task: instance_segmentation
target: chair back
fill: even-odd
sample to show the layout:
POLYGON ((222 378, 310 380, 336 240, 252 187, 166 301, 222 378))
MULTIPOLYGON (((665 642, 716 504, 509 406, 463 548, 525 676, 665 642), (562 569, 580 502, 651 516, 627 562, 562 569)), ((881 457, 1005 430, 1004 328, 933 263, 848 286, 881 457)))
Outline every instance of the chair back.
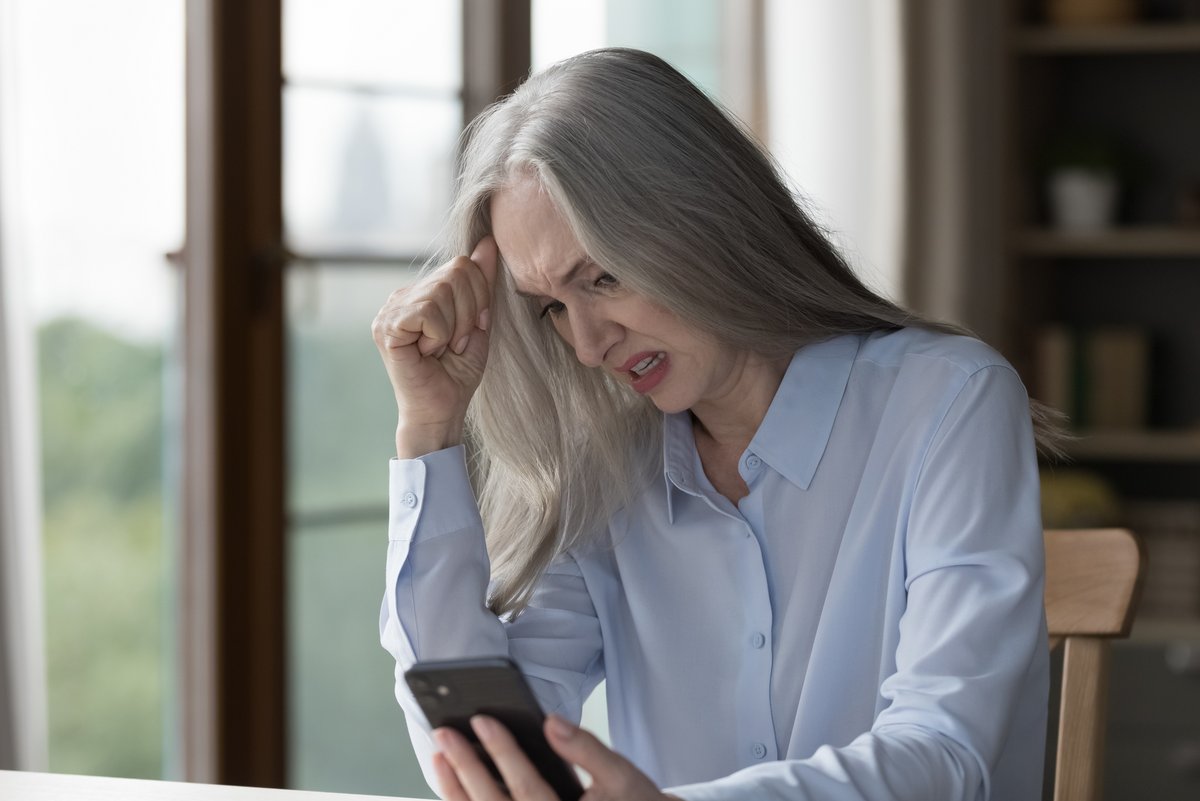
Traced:
POLYGON ((1141 544, 1132 532, 1122 529, 1098 529, 1094 530, 1049 530, 1045 532, 1046 577, 1045 602, 1048 627, 1052 648, 1061 639, 1064 649, 1056 765, 1053 801, 1100 801, 1108 675, 1108 649, 1111 638, 1128 637, 1141 587, 1145 561, 1141 544))

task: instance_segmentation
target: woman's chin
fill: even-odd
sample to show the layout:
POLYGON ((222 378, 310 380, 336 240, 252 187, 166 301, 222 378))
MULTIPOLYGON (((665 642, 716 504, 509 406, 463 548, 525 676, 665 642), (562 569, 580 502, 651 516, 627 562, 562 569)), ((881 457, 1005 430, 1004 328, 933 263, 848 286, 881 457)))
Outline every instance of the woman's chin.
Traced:
POLYGON ((687 411, 691 408, 692 404, 682 401, 679 397, 674 397, 669 393, 665 393, 658 395, 652 393, 646 396, 659 411, 668 414, 676 414, 687 411))

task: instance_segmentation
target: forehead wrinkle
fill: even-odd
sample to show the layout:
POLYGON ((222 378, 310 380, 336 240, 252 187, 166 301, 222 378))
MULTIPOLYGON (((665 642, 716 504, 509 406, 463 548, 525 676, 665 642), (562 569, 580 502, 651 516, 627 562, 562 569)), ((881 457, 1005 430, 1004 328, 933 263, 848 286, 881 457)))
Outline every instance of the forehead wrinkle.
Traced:
MULTIPOLYGON (((579 279, 579 273, 585 268, 594 263, 588 256, 584 255, 577 259, 565 272, 558 286, 565 288, 579 279)), ((543 271, 540 276, 546 283, 549 293, 530 292, 516 285, 517 277, 510 264, 506 261, 516 294, 529 298, 548 297, 552 293, 555 282, 543 271)))
POLYGON ((521 270, 521 276, 518 275, 518 270, 514 269, 512 263, 506 261, 514 291, 517 295, 528 298, 536 298, 545 296, 539 289, 526 289, 521 286, 519 282, 524 283, 524 279, 528 279, 531 274, 539 277, 536 270, 529 270, 528 272, 521 270))

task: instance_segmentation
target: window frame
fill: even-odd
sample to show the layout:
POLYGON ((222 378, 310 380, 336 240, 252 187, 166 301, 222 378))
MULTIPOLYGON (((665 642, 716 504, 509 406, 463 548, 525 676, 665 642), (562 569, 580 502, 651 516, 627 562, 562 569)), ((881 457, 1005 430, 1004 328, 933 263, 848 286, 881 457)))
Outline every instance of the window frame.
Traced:
MULTIPOLYGON (((186 244, 182 252, 184 408, 179 591, 180 740, 183 779, 213 783, 284 788, 288 778, 286 505, 286 388, 284 273, 287 262, 307 258, 289 254, 283 243, 282 150, 282 0, 186 0, 186 164, 186 244)), ((530 62, 530 0, 463 0, 464 124, 486 105, 514 88, 528 73, 530 62)))
POLYGON ((282 262, 277 252, 282 230, 281 167, 281 0, 241 3, 236 0, 187 0, 186 145, 186 244, 184 250, 184 410, 180 570, 180 717, 183 773, 188 780, 279 787, 285 778, 286 678, 284 667, 284 483, 282 262))

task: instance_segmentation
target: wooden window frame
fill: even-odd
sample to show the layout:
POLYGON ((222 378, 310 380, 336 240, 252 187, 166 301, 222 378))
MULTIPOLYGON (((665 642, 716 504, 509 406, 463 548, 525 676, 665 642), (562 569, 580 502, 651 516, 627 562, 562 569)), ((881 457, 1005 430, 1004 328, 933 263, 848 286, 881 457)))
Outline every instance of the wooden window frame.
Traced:
POLYGON ((527 77, 531 64, 532 35, 531 28, 531 0, 463 0, 463 98, 464 126, 493 101, 510 93, 527 77))
MULTIPOLYGON (((288 782, 286 503, 286 387, 282 165, 282 0, 186 0, 186 244, 182 252, 184 404, 181 516, 179 638, 181 774, 189 781, 284 788, 288 782)), ((530 0, 463 0, 464 112, 467 121, 488 103, 512 90, 528 73, 530 62, 530 0)))
POLYGON ((184 252, 184 402, 180 632, 181 716, 184 777, 190 780, 258 786, 282 786, 286 779, 285 564, 284 486, 285 464, 283 323, 281 149, 281 0, 186 0, 187 92, 186 241, 184 252))

